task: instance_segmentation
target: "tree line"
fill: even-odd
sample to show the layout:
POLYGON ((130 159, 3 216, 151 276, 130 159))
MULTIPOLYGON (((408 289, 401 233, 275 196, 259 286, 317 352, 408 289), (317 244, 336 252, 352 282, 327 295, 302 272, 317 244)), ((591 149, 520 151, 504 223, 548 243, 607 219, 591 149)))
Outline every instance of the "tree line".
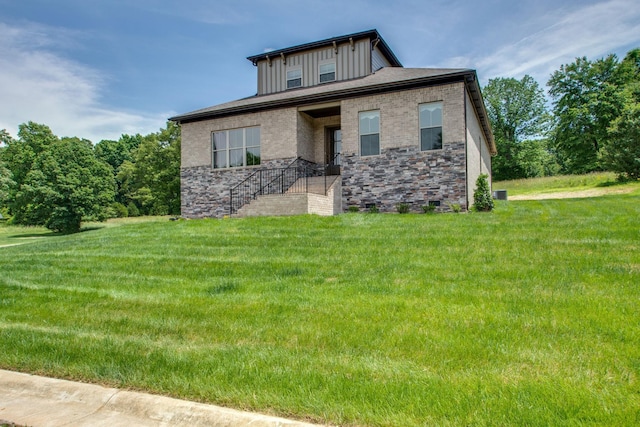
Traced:
POLYGON ((616 172, 621 179, 640 179, 640 48, 628 52, 622 61, 612 54, 602 59, 592 60, 582 57, 554 72, 547 83, 551 104, 550 109, 543 90, 533 78, 527 75, 519 80, 512 78, 492 78, 482 90, 492 126, 498 152, 492 163, 493 180, 504 180, 562 174, 579 174, 605 170, 616 172))
MULTIPOLYGON (((551 108, 543 90, 532 77, 491 79, 482 90, 494 134, 498 152, 492 163, 494 181, 560 174, 576 174, 605 170, 614 171, 623 179, 640 179, 640 49, 633 49, 620 62, 614 54, 594 61, 583 57, 561 67, 553 73, 547 84, 551 108)), ((94 145, 88 140, 75 137, 57 137, 46 125, 29 122, 19 126, 17 138, 13 138, 4 130, 0 130, 0 211, 16 224, 45 226, 53 230, 68 232, 78 231, 82 221, 126 216, 180 214, 180 127, 169 121, 165 128, 148 135, 122 135, 119 140, 103 140, 94 145)))
POLYGON ((168 122, 166 127, 148 135, 123 135, 117 140, 103 140, 94 145, 88 140, 75 137, 57 137, 46 125, 29 122, 20 125, 16 139, 12 138, 4 129, 0 131, 0 207, 6 216, 10 215, 13 223, 23 225, 40 225, 56 231, 75 232, 80 229, 81 221, 94 220, 100 221, 108 218, 145 215, 180 215, 180 127, 172 122, 168 122))

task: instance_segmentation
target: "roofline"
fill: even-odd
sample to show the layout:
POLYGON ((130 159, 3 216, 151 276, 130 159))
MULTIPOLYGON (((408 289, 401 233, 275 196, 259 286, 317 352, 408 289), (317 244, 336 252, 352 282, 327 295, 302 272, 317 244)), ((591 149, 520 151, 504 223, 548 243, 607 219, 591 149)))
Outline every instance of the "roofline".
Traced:
MULTIPOLYGON (((175 116, 167 119, 179 123, 188 123, 229 116, 282 108, 295 107, 319 103, 323 103, 341 100, 345 98, 354 98, 391 92, 415 89, 427 86, 433 86, 458 82, 463 82, 468 90, 480 120, 483 131, 491 149, 491 154, 496 155, 496 148, 488 115, 486 110, 475 70, 470 69, 448 74, 384 83, 374 85, 344 89, 328 92, 319 93, 293 98, 286 98, 270 101, 258 102, 248 105, 240 105, 213 111, 202 111, 175 116)), ((269 95, 261 95, 254 98, 269 97, 269 95)))
POLYGON ((493 156, 497 155, 497 151, 489 117, 484 104, 483 98, 475 70, 471 70, 472 72, 467 74, 465 78, 465 84, 473 102, 480 120, 480 122, 488 142, 491 150, 490 154, 493 156))
POLYGON ((267 56, 272 57, 280 56, 281 54, 286 55, 306 50, 328 46, 332 46, 334 42, 337 44, 347 42, 351 39, 356 40, 364 38, 368 38, 379 41, 377 45, 390 62, 392 66, 402 67, 402 65, 391 49, 380 35, 376 29, 372 29, 366 31, 335 37, 276 50, 247 57, 255 66, 259 60, 267 60, 267 56))

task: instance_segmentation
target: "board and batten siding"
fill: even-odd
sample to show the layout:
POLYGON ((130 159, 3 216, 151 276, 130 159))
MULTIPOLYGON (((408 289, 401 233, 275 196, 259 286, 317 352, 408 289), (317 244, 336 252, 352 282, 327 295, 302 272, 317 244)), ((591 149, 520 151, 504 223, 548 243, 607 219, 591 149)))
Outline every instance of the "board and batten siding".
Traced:
MULTIPOLYGON (((302 87, 314 86, 319 84, 319 65, 330 62, 336 62, 336 81, 352 79, 369 75, 372 71, 372 53, 369 39, 363 39, 354 42, 353 48, 348 42, 338 45, 338 54, 333 47, 317 49, 297 54, 293 54, 285 57, 286 65, 280 56, 271 58, 271 65, 265 60, 259 61, 257 65, 258 71, 258 96, 287 90, 286 85, 286 70, 301 68, 302 72, 302 87)), ((377 63, 387 63, 379 51, 377 63)))
POLYGON ((384 67, 386 67, 391 66, 390 62, 389 62, 377 47, 375 47, 372 52, 371 65, 372 63, 372 72, 374 72, 384 67))

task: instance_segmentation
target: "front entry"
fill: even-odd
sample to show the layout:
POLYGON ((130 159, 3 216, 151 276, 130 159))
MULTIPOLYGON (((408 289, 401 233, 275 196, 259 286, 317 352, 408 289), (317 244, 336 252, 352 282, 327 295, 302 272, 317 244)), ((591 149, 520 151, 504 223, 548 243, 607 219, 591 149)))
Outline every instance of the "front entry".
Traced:
POLYGON ((337 127, 330 127, 326 129, 325 159, 325 162, 328 166, 328 173, 331 175, 340 175, 341 153, 341 146, 342 140, 341 129, 337 127))

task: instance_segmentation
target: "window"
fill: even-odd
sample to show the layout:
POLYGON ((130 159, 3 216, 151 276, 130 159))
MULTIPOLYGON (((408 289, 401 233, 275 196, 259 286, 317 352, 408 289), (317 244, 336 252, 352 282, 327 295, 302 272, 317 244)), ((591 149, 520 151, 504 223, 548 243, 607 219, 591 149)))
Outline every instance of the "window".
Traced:
POLYGON ((288 70, 286 73, 287 85, 287 89, 295 88, 297 87, 301 87, 302 85, 302 71, 301 67, 296 69, 288 70))
POLYGON ((433 103, 423 104, 419 105, 420 142, 422 151, 442 149, 442 102, 435 102, 433 103))
POLYGON ((260 165, 260 127, 244 128, 214 132, 212 144, 213 146, 213 167, 217 169, 224 168, 260 165))
POLYGON ((359 112, 360 151, 361 156, 376 155, 380 154, 380 138, 379 134, 380 122, 380 111, 375 111, 359 112))
POLYGON ((336 74, 335 70, 336 68, 336 64, 332 62, 333 63, 327 63, 319 65, 319 79, 320 83, 328 82, 336 80, 336 74))

